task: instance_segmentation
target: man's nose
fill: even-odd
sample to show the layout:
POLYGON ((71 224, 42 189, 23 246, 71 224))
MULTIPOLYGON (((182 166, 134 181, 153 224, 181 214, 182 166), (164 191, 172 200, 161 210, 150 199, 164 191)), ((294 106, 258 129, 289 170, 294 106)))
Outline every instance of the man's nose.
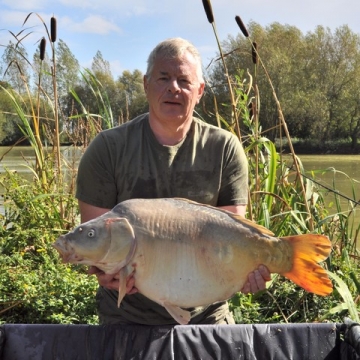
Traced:
POLYGON ((168 89, 170 92, 175 93, 180 91, 180 88, 178 83, 177 80, 173 79, 175 80, 171 80, 169 84, 168 89))

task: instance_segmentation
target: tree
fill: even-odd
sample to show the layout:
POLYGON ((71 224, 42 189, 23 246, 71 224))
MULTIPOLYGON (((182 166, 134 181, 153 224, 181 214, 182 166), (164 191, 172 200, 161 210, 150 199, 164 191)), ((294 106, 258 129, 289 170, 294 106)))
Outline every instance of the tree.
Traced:
POLYGON ((51 61, 47 53, 46 52, 43 60, 40 60, 40 52, 38 47, 33 56, 33 87, 36 94, 38 90, 39 80, 42 91, 40 93, 41 97, 48 96, 53 97, 53 83, 51 74, 51 70, 52 66, 51 61))
POLYGON ((80 80, 79 76, 80 70, 80 66, 78 61, 72 53, 67 45, 63 40, 59 39, 57 43, 55 51, 57 67, 56 66, 57 82, 57 87, 59 98, 61 99, 69 93, 69 90, 79 84, 80 80))
POLYGON ((24 84, 29 82, 29 72, 30 64, 27 58, 28 55, 24 47, 19 43, 15 45, 11 40, 8 45, 5 49, 2 58, 3 64, 1 70, 4 80, 8 82, 14 90, 20 93, 24 91, 24 84))
POLYGON ((140 70, 135 70, 131 73, 130 71, 123 71, 122 75, 117 79, 117 85, 119 89, 120 97, 120 105, 121 113, 118 115, 125 121, 131 119, 142 113, 146 112, 148 108, 146 97, 143 86, 143 75, 140 70))
POLYGON ((105 60, 102 55, 101 51, 97 51, 97 52, 93 59, 91 67, 92 72, 96 75, 100 73, 105 75, 110 78, 114 77, 112 75, 109 61, 105 60))
POLYGON ((355 34, 346 26, 341 27, 335 30, 333 35, 330 30, 319 26, 314 33, 306 35, 306 55, 309 59, 306 68, 304 68, 304 79, 308 79, 304 89, 311 94, 317 94, 318 101, 317 106, 321 109, 321 113, 320 117, 316 119, 313 135, 317 136, 321 142, 332 139, 350 136, 349 129, 350 113, 354 113, 354 107, 359 96, 359 91, 357 90, 360 67, 359 55, 360 56, 359 36, 355 34))
POLYGON ((66 43, 61 39, 59 39, 56 44, 55 51, 56 68, 55 70, 58 102, 60 111, 59 112, 59 125, 61 129, 70 127, 68 119, 73 113, 73 101, 71 100, 70 91, 74 89, 80 82, 79 73, 80 75, 80 66, 78 61, 72 53, 66 43))
MULTIPOLYGON (((252 83, 252 91, 250 92, 248 102, 255 94, 255 83, 260 92, 260 119, 263 129, 274 129, 266 134, 273 138, 276 136, 277 130, 276 126, 279 120, 277 107, 269 81, 268 74, 275 89, 278 98, 285 101, 296 88, 296 81, 292 76, 294 65, 298 63, 301 50, 302 33, 296 28, 291 26, 274 23, 266 29, 255 23, 250 23, 248 29, 251 34, 251 39, 257 43, 257 48, 263 63, 268 73, 265 73, 262 65, 258 65, 256 70, 252 60, 252 46, 248 39, 239 33, 236 37, 229 36, 227 40, 222 43, 223 51, 226 56, 225 59, 231 79, 231 82, 241 88, 243 83, 243 90, 246 90, 248 84, 252 83)), ((224 78, 224 72, 222 62, 218 60, 209 76, 209 81, 212 87, 211 90, 215 95, 218 101, 221 116, 226 119, 230 119, 230 106, 221 106, 221 104, 229 104, 229 92, 227 84, 224 78)))
POLYGON ((23 136, 23 135, 19 127, 20 123, 18 117, 15 113, 11 100, 4 89, 11 90, 10 86, 7 82, 0 81, 0 145, 10 145, 14 143, 23 136))
MULTIPOLYGON (((240 34, 236 37, 229 37, 223 44, 223 51, 226 55, 226 61, 233 83, 246 80, 246 83, 256 84, 260 94, 260 122, 264 130, 272 129, 266 133, 271 139, 278 135, 278 110, 269 81, 269 76, 281 105, 291 136, 303 138, 312 138, 320 144, 331 139, 350 137, 355 145, 359 130, 360 54, 360 38, 346 26, 336 29, 334 33, 320 26, 314 31, 304 35, 295 27, 275 23, 265 29, 253 22, 248 28, 252 41, 256 41, 259 54, 266 70, 260 65, 255 68, 252 63, 250 42, 240 34)), ((211 86, 210 90, 215 94, 219 104, 229 104, 228 91, 221 62, 217 61, 213 66, 209 76, 211 86)), ((230 106, 219 107, 222 117, 229 118, 230 106)), ((254 90, 248 96, 254 96, 254 90)))

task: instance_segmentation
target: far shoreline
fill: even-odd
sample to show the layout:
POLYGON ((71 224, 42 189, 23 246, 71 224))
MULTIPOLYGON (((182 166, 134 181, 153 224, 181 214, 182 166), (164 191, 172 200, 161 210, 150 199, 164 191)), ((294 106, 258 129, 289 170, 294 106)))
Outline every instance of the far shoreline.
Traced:
MULTIPOLYGON (((319 145, 313 145, 298 143, 299 144, 293 143, 293 147, 295 154, 300 155, 360 155, 360 145, 353 149, 350 144, 334 144, 321 146, 319 145)), ((277 145, 276 148, 277 151, 283 153, 281 154, 286 154, 291 153, 289 146, 286 144, 281 147, 277 145)))

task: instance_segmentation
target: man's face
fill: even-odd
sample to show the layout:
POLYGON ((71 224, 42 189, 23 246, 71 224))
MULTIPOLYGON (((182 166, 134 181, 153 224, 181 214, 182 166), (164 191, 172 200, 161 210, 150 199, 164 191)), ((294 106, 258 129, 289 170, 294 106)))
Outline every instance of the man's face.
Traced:
POLYGON ((149 106, 150 117, 156 121, 181 124, 191 119, 195 105, 199 102, 204 90, 204 84, 199 82, 197 74, 197 65, 195 60, 191 54, 185 52, 182 56, 177 59, 167 59, 159 55, 154 63, 153 69, 149 79, 144 76, 144 86, 149 106))

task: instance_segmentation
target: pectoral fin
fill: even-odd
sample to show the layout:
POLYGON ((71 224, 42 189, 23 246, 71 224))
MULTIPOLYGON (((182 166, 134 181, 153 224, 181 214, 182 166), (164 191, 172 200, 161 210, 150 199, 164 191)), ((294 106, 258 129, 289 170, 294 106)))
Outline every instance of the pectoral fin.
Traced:
POLYGON ((117 306, 120 307, 120 304, 126 293, 126 281, 128 273, 126 267, 124 267, 120 269, 119 274, 119 282, 118 297, 117 306))
POLYGON ((166 302, 164 302, 163 305, 165 308, 174 319, 180 324, 184 325, 188 324, 191 318, 190 313, 190 312, 183 309, 179 307, 166 302))

